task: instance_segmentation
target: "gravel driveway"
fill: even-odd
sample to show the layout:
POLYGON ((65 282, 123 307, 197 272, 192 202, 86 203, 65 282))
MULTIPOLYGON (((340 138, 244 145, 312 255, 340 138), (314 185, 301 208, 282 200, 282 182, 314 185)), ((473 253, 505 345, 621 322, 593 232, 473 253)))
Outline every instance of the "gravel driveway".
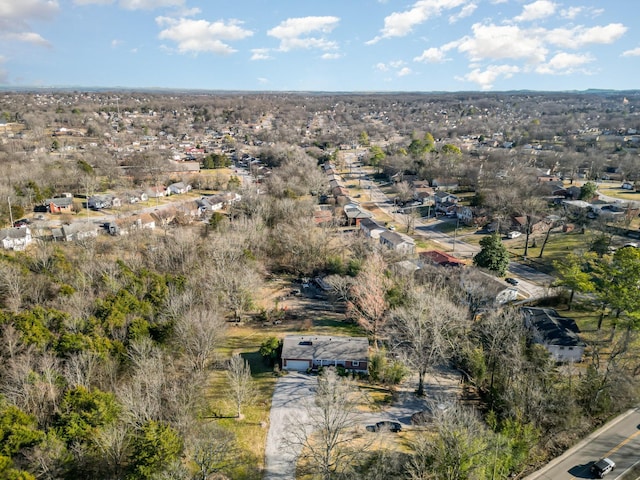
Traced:
POLYGON ((264 480, 291 480, 295 479, 296 458, 299 452, 290 446, 286 440, 291 436, 290 426, 293 419, 299 422, 304 422, 307 415, 306 405, 311 402, 315 394, 318 377, 295 372, 291 372, 278 379, 273 395, 270 416, 270 424, 266 442, 265 457, 265 471, 264 480))

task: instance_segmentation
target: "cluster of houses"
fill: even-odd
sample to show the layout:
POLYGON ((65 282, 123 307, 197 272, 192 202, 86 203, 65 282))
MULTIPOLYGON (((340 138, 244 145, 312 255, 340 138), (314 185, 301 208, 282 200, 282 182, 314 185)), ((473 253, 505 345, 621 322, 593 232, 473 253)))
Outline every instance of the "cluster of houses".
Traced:
MULTIPOLYGON (((112 221, 102 223, 90 220, 65 223, 55 227, 38 229, 37 234, 27 225, 0 229, 0 246, 6 250, 22 251, 36 239, 55 241, 80 241, 96 237, 101 233, 107 233, 111 235, 124 235, 137 230, 152 230, 158 227, 165 227, 173 223, 187 224, 194 220, 204 220, 214 212, 228 207, 242 199, 237 192, 224 192, 218 194, 208 195, 195 199, 165 205, 155 208, 152 212, 124 215, 112 221)), ((183 194, 192 190, 190 185, 180 182, 165 187, 126 193, 122 196, 108 194, 89 196, 86 207, 96 210, 112 208, 121 206, 123 201, 134 203, 147 201, 157 192, 163 196, 183 194)), ((41 207, 51 214, 73 213, 73 198, 71 194, 64 194, 58 197, 47 199, 41 207)))
MULTIPOLYGON (((347 371, 358 373, 367 373, 369 362, 369 343, 366 337, 325 336, 321 335, 289 335, 284 338, 281 357, 283 369, 291 371, 314 371, 327 367, 343 368, 347 371)), ((579 337, 579 329, 573 319, 560 316, 554 309, 546 308, 522 307, 521 312, 531 341, 540 345, 548 351, 552 360, 559 363, 573 363, 582 361, 586 345, 579 337)))

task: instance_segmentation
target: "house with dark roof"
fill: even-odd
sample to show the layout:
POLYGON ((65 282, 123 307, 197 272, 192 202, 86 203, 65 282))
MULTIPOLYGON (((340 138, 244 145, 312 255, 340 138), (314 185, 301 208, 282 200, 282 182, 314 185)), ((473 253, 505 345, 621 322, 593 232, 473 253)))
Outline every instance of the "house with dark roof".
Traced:
POLYGON ((3 249, 19 251, 24 250, 33 241, 31 231, 28 227, 22 227, 18 228, 8 228, 0 230, 0 244, 3 249))
POLYGON ((368 371, 369 343, 366 337, 323 336, 319 335, 288 335, 283 339, 282 360, 282 369, 287 370, 302 371, 313 370, 323 367, 332 366, 336 367, 340 366, 348 370, 366 373, 368 371))
POLYGON ((554 309, 544 308, 523 307, 521 310, 524 316, 525 325, 530 331, 532 335, 532 342, 542 344, 556 362, 581 362, 586 345, 579 337, 579 329, 576 323, 573 319, 560 316, 554 309))
POLYGON ((360 220, 359 225, 361 232, 366 236, 370 238, 377 239, 381 236, 379 235, 387 229, 376 222, 376 221, 371 218, 364 218, 360 220))
POLYGON ((47 208, 50 213, 71 213, 73 210, 73 198, 65 196, 65 197, 52 198, 45 201, 47 208))
POLYGON ((86 222, 77 222, 63 225, 59 228, 52 228, 51 230, 54 241, 79 241, 97 237, 98 233, 98 227, 94 223, 86 222))

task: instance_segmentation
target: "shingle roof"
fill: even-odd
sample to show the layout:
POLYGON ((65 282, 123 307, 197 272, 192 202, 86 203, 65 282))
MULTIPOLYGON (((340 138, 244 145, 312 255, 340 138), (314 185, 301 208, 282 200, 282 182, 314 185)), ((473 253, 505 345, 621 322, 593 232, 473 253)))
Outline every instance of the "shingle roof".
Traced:
POLYGON ((282 358, 289 359, 345 360, 356 361, 367 361, 369 344, 366 337, 321 336, 315 335, 289 335, 284 338, 283 345, 282 358))
POLYGON ((578 337, 579 328, 573 319, 560 316, 554 309, 541 308, 523 307, 522 310, 529 325, 534 328, 545 344, 563 346, 585 346, 585 343, 578 337))

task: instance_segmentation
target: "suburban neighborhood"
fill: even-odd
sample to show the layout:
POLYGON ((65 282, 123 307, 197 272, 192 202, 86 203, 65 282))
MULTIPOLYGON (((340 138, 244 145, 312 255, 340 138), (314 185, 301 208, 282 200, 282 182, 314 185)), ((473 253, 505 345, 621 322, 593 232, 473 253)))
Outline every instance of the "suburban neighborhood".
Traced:
POLYGON ((164 94, 151 91, 43 91, 1 93, 0 154, 4 173, 0 211, 0 420, 0 437, 10 445, 0 452, 0 477, 17 478, 387 479, 455 478, 459 479, 536 478, 578 450, 588 457, 562 471, 579 479, 609 453, 620 472, 630 472, 639 459, 620 445, 639 446, 633 433, 596 451, 592 439, 637 406, 640 293, 640 122, 637 92, 574 93, 368 94, 164 94))

